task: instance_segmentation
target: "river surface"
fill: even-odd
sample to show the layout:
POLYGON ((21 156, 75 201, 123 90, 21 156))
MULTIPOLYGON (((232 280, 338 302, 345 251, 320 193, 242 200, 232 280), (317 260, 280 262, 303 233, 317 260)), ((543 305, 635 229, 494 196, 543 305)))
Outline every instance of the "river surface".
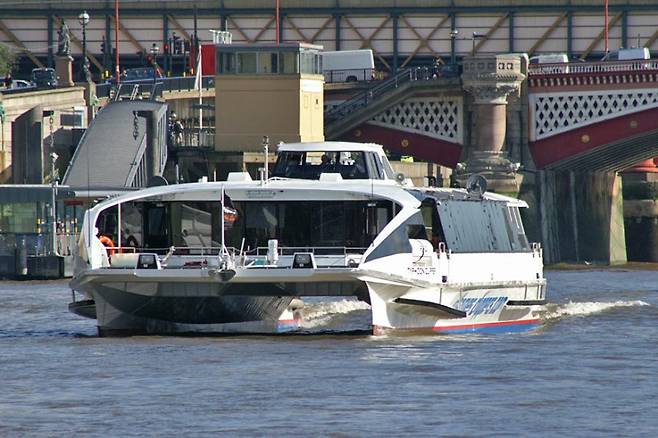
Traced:
POLYGON ((543 327, 532 333, 503 335, 369 336, 369 308, 364 303, 342 300, 310 303, 306 312, 309 335, 286 336, 97 338, 94 322, 67 312, 70 293, 66 282, 0 282, 0 436, 287 436, 658 436, 658 272, 632 271, 548 272, 550 303, 542 310, 543 327))

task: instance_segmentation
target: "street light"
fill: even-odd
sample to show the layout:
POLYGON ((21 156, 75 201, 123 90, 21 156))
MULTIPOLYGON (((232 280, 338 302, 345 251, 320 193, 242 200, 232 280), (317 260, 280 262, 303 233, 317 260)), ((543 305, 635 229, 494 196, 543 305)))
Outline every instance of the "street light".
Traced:
POLYGON ((473 32, 472 35, 472 55, 475 55, 475 41, 487 37, 485 36, 487 35, 476 32, 473 32))
POLYGON ((90 15, 84 10, 78 17, 80 23, 82 27, 83 37, 83 59, 82 66, 84 77, 87 82, 90 82, 91 80, 89 68, 89 63, 87 58, 86 43, 86 27, 90 21, 90 15))
POLYGON ((451 44, 451 64, 453 69, 455 69, 456 61, 456 39, 459 33, 459 30, 453 28, 450 32, 451 44))
POLYGON ((158 65, 157 64, 157 55, 159 51, 159 48, 157 44, 153 43, 150 49, 151 59, 153 70, 153 79, 155 83, 157 76, 158 65))

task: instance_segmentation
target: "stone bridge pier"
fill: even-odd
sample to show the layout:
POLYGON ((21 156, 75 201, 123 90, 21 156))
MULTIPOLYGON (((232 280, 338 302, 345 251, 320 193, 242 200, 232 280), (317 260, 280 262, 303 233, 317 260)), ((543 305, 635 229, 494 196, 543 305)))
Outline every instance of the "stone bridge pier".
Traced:
POLYGON ((527 75, 529 136, 528 147, 536 168, 540 227, 546 262, 551 263, 562 261, 621 263, 628 261, 657 261, 658 251, 654 250, 658 234, 655 186, 656 167, 652 159, 658 155, 658 92, 658 62, 642 60, 529 66, 527 75))
POLYGON ((516 55, 498 55, 494 56, 477 56, 464 59, 462 81, 464 90, 473 97, 473 120, 471 124, 473 131, 470 144, 465 149, 465 168, 460 170, 457 179, 462 186, 470 174, 479 173, 487 178, 490 190, 502 193, 518 194, 518 186, 515 173, 518 167, 510 161, 508 153, 504 148, 506 128, 508 96, 512 94, 519 95, 522 83, 526 76, 522 72, 521 57, 516 55))

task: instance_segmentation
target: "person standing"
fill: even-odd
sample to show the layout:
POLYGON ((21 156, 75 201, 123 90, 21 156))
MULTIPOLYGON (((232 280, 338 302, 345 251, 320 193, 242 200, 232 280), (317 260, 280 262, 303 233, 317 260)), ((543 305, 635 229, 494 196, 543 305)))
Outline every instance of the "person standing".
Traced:
POLYGON ((11 72, 7 72, 5 77, 4 80, 4 84, 7 89, 11 88, 13 81, 13 79, 11 75, 11 72))

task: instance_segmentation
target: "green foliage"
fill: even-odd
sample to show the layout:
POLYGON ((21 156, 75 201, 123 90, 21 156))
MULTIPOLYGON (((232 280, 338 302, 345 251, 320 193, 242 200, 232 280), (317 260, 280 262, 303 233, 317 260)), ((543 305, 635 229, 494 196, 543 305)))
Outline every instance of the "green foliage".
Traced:
POLYGON ((15 59, 15 54, 11 51, 9 47, 1 43, 0 44, 0 76, 4 77, 7 72, 11 71, 14 65, 15 59))

